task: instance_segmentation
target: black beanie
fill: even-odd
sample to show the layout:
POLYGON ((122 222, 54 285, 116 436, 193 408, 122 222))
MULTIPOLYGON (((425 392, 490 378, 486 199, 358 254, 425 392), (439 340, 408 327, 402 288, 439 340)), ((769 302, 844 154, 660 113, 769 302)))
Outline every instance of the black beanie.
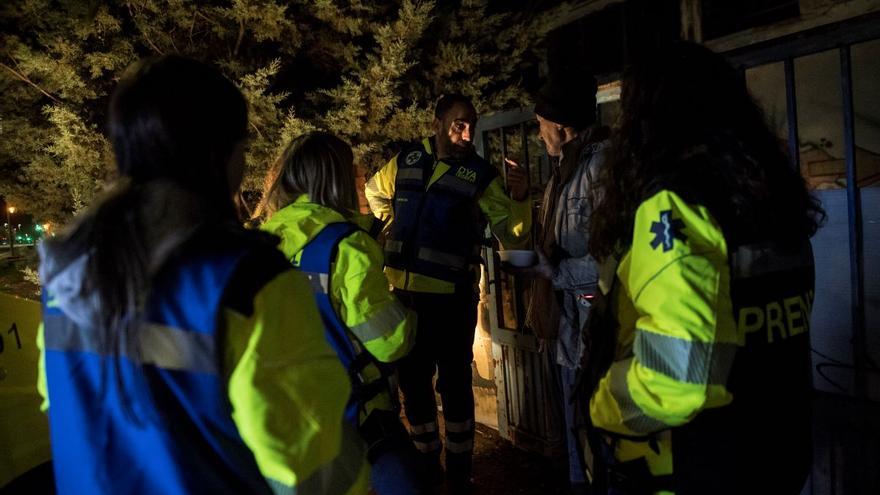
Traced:
POLYGON ((535 99, 535 114, 559 125, 572 127, 578 130, 584 129, 596 122, 596 97, 597 83, 595 78, 591 75, 584 75, 573 72, 567 75, 552 77, 541 87, 535 99))

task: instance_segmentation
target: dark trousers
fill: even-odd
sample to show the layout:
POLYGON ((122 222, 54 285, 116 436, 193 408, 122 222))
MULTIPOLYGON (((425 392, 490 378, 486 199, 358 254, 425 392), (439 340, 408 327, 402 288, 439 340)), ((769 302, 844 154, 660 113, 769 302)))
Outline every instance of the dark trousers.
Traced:
POLYGON ((580 447, 576 432, 577 428, 583 425, 583 421, 576 417, 576 412, 589 410, 583 407, 577 408, 575 402, 575 388, 578 371, 564 366, 559 366, 564 401, 563 407, 569 463, 569 480, 572 486, 583 485, 586 481, 585 470, 581 463, 580 447))
POLYGON ((407 357, 399 362, 399 380, 404 399, 405 414, 411 426, 412 439, 429 469, 439 470, 441 445, 437 420, 437 408, 432 376, 437 372, 437 391, 441 396, 446 433, 446 459, 447 477, 452 484, 470 480, 474 433, 474 401, 472 383, 473 342, 477 316, 477 297, 470 285, 450 294, 438 294, 395 291, 405 305, 418 314, 418 324, 415 345, 407 357))

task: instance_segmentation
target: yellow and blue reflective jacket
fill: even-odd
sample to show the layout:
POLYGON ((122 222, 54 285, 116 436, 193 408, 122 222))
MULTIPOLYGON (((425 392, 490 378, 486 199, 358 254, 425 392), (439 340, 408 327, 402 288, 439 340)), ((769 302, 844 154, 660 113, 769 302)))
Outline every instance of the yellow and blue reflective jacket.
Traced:
POLYGON ((46 289, 45 320, 37 337, 41 351, 39 388, 50 417, 56 461, 95 440, 103 447, 85 456, 102 463, 89 470, 79 462, 56 463, 59 489, 80 492, 87 486, 76 482, 78 470, 91 481, 86 485, 97 491, 233 492, 246 485, 254 492, 366 494, 369 473, 359 438, 341 417, 349 388, 347 377, 324 339, 322 326, 305 277, 291 270, 271 246, 234 250, 222 239, 200 244, 210 252, 191 252, 165 268, 155 284, 147 312, 148 324, 139 330, 141 353, 133 355, 123 353, 119 358, 123 379, 137 384, 138 375, 150 381, 150 400, 138 394, 139 387, 129 387, 134 412, 145 413, 155 404, 158 422, 147 428, 134 425, 114 406, 118 401, 77 400, 101 379, 99 370, 113 366, 87 338, 90 332, 67 317, 46 289), (153 455, 175 443, 184 442, 163 457, 153 455), (192 424, 185 432, 177 431, 174 424, 192 424), (249 473, 255 473, 264 481, 262 486, 249 473), (91 441, 75 441, 85 433, 91 441), (200 445, 199 454, 185 454, 200 445), (95 478, 101 471, 110 475, 95 478))
MULTIPOLYGON (((329 283, 331 301, 338 316, 365 349, 380 362, 388 363, 398 360, 408 353, 414 342, 416 327, 416 315, 404 307, 389 289, 388 281, 382 271, 383 255, 378 243, 364 230, 357 230, 340 241, 329 283)), ((293 203, 278 211, 262 225, 262 229, 281 237, 280 250, 295 265, 299 265, 303 250, 328 224, 353 221, 365 230, 370 227, 372 216, 345 217, 333 209, 310 202, 307 195, 302 195, 293 203)), ((381 393, 368 402, 363 419, 374 409, 390 410, 393 406, 392 398, 386 393, 381 393)), ((365 382, 381 379, 381 371, 369 364, 363 371, 365 382)))
POLYGON ((395 217, 403 210, 408 214, 406 225, 418 231, 404 239, 392 239, 390 244, 386 240, 386 251, 411 255, 397 264, 385 267, 388 279, 395 288, 419 292, 454 293, 457 279, 441 268, 452 266, 461 280, 465 279, 473 249, 478 247, 481 221, 476 215, 464 214, 456 206, 455 222, 430 223, 439 214, 438 211, 419 219, 419 206, 410 202, 408 197, 398 197, 400 184, 406 180, 411 195, 418 193, 427 199, 442 195, 457 199, 455 204, 476 204, 473 212, 483 216, 493 233, 507 249, 526 245, 531 227, 531 208, 529 200, 513 201, 504 190, 503 180, 489 164, 476 157, 481 162, 480 167, 454 165, 435 158, 431 138, 426 139, 394 157, 367 182, 365 191, 373 214, 388 225, 393 234, 395 217), (415 168, 427 170, 427 174, 418 174, 415 168), (406 176, 400 176, 401 167, 406 169, 406 176), (487 183, 482 183, 480 178, 485 178, 487 183), (468 245, 461 249, 461 242, 468 245), (449 241, 461 241, 456 244, 449 241))
POLYGON ((808 327, 813 294, 813 263, 808 241, 797 249, 783 249, 771 242, 732 246, 710 211, 670 190, 661 190, 643 202, 636 212, 631 248, 622 257, 614 275, 599 282, 603 292, 609 291, 609 305, 617 326, 617 344, 613 363, 599 382, 590 402, 591 424, 614 438, 614 453, 619 464, 643 459, 653 476, 671 475, 672 486, 691 493, 726 493, 732 487, 749 491, 766 473, 801 485, 809 467, 809 422, 810 372, 808 327))

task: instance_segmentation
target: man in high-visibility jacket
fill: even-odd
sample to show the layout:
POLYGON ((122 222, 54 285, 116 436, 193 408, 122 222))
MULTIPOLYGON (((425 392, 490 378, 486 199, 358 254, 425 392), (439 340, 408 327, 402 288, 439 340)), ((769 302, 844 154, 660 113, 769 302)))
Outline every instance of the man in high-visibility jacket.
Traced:
POLYGON ((510 247, 526 242, 531 226, 530 206, 527 200, 527 182, 524 172, 512 166, 507 173, 507 190, 496 168, 475 154, 472 143, 477 117, 473 104, 463 95, 450 94, 439 98, 432 126, 435 136, 407 146, 366 183, 366 195, 373 213, 388 224, 385 246, 386 274, 401 300, 418 314, 418 329, 414 348, 400 364, 399 371, 406 412, 414 442, 431 470, 439 475, 441 446, 432 378, 436 369, 439 373, 437 387, 441 395, 446 429, 446 464, 448 481, 452 491, 460 493, 469 491, 474 429, 474 404, 471 383, 471 369, 477 298, 475 282, 486 223, 505 246, 510 247))

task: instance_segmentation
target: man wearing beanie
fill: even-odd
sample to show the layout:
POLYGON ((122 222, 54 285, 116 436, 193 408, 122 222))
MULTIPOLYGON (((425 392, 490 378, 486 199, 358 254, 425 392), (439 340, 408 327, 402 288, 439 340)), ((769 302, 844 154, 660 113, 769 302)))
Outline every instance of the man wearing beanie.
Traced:
POLYGON ((540 128, 540 135, 553 165, 552 176, 546 187, 541 207, 537 246, 540 262, 532 268, 510 270, 515 273, 534 279, 526 319, 528 324, 540 338, 556 344, 547 346, 548 351, 555 354, 560 373, 569 460, 569 477, 573 494, 586 493, 587 487, 576 438, 573 393, 576 375, 584 348, 581 332, 590 310, 591 301, 598 285, 598 265, 588 252, 590 214, 599 196, 594 184, 604 159, 605 149, 610 147, 608 129, 596 125, 596 81, 592 76, 576 77, 567 74, 563 79, 550 79, 536 95, 535 112, 540 128))

